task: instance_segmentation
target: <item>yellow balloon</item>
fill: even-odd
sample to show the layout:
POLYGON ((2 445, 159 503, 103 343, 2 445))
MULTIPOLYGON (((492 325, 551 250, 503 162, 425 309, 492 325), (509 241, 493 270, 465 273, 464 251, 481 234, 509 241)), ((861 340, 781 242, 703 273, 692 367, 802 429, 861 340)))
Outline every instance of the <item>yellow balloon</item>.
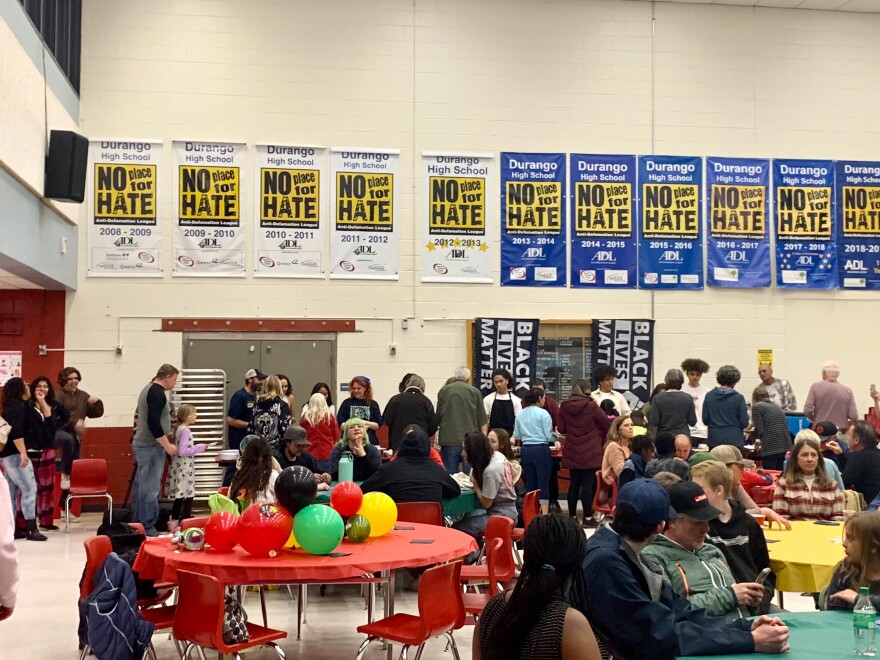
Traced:
POLYGON ((372 492, 364 495, 362 503, 358 513, 366 518, 370 524, 370 537, 380 537, 392 530, 397 520, 398 514, 396 504, 387 494, 379 492, 372 492))
POLYGON ((288 540, 283 547, 289 549, 302 547, 298 543, 294 535, 293 529, 291 531, 290 536, 288 540))

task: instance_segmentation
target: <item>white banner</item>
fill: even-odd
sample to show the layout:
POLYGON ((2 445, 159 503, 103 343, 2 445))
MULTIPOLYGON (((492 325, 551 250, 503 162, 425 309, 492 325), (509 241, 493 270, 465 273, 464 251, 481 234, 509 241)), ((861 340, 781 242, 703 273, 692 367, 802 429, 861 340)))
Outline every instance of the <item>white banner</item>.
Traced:
POLYGON ((490 226, 486 191, 498 189, 492 175, 494 155, 489 154, 462 154, 422 152, 423 186, 421 221, 421 246, 422 282, 492 283, 492 266, 491 237, 495 235, 490 226))
POLYGON ((331 234, 331 278, 372 279, 397 280, 399 267, 399 239, 395 179, 399 165, 399 151, 386 149, 361 149, 333 148, 331 155, 331 198, 333 205, 333 226, 331 234))
POLYGON ((322 278, 325 274, 325 251, 327 236, 326 199, 327 148, 272 145, 255 145, 254 277, 287 277, 322 278))
POLYGON ((87 175, 87 190, 91 191, 88 202, 88 230, 87 234, 88 276, 105 277, 161 277, 160 253, 162 240, 157 220, 159 207, 160 175, 164 178, 162 167, 163 144, 157 141, 124 142, 95 140, 90 142, 87 175))
POLYGON ((245 144, 203 142, 173 141, 175 220, 173 276, 245 276, 245 236, 242 213, 242 173, 247 149, 245 144))

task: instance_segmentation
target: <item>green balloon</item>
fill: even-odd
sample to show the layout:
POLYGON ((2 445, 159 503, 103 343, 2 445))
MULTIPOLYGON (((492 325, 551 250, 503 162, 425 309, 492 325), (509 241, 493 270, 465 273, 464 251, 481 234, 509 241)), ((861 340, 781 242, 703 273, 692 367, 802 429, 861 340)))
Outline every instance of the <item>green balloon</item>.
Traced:
POLYGON ((345 536, 347 540, 356 543, 362 543, 369 537, 371 528, 368 519, 361 515, 355 514, 350 517, 345 525, 345 536))
POLYGON ((341 516, 331 507, 323 505, 310 505, 297 513, 294 519, 294 535, 298 544, 310 554, 323 555, 330 553, 339 545, 344 535, 344 524, 341 516))

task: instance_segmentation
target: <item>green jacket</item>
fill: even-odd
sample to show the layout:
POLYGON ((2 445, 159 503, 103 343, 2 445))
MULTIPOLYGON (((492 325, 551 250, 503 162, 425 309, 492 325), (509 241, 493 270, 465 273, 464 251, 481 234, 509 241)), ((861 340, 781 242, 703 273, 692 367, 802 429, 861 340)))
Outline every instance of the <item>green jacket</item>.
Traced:
POLYGON ((654 542, 643 550, 643 554, 654 560, 663 570, 664 578, 671 586, 675 592, 688 598, 694 607, 706 609, 709 614, 737 619, 749 615, 747 608, 737 606, 736 597, 731 585, 736 583, 721 550, 706 542, 696 551, 689 551, 661 534, 654 542))

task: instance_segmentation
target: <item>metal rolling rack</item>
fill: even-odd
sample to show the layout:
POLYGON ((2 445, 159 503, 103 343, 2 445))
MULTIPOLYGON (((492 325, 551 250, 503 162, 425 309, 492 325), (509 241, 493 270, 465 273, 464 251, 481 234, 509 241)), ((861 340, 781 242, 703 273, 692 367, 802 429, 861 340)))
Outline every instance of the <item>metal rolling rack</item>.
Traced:
POLYGON ((217 442, 195 457, 196 479, 196 498, 205 498, 216 492, 221 485, 224 471, 215 460, 225 443, 226 391, 226 373, 219 369, 183 369, 180 373, 177 383, 171 394, 172 402, 176 410, 182 404, 187 403, 196 406, 198 417, 192 429, 194 442, 217 442))

